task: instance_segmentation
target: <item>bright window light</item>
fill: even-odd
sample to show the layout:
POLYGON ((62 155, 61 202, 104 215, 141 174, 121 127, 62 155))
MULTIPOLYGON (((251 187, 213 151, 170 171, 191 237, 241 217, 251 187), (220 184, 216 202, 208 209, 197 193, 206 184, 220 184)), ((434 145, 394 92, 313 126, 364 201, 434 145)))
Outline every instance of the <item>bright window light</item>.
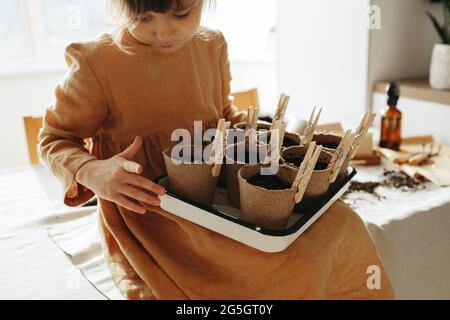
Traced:
MULTIPOLYGON (((6 73, 21 69, 21 73, 26 72, 27 67, 36 71, 65 69, 62 52, 63 48, 69 43, 93 38, 112 29, 107 12, 106 0, 0 0, 0 73, 6 73)), ((276 59, 276 40, 277 0, 216 0, 210 11, 206 9, 202 24, 222 31, 227 39, 229 46, 229 54, 231 63, 274 63, 276 59)))
POLYGON ((275 31, 277 20, 277 0, 216 0, 216 5, 206 12, 202 23, 206 26, 221 30, 227 39, 229 46, 229 50, 230 60, 247 60, 251 61, 260 60, 275 60, 276 56, 276 44, 275 31))
POLYGON ((2 0, 0 3, 0 59, 15 58, 23 56, 25 54, 23 38, 23 25, 21 24, 19 2, 15 0, 2 0))
POLYGON ((47 36, 49 46, 59 46, 79 40, 93 38, 111 28, 106 24, 107 18, 107 14, 105 5, 105 1, 97 0, 42 0, 42 18, 44 30, 47 36))

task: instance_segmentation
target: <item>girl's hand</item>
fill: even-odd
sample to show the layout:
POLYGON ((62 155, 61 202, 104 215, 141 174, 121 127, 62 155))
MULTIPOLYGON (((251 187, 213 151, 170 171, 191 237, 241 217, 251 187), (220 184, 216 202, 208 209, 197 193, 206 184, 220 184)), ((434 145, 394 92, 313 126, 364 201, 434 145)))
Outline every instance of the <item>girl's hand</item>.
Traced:
POLYGON ((76 181, 91 190, 101 198, 111 201, 127 209, 140 214, 144 214, 146 210, 140 202, 148 204, 151 206, 160 206, 159 196, 162 196, 167 192, 163 187, 139 175, 143 172, 143 167, 138 163, 131 161, 142 146, 142 138, 137 136, 132 145, 121 153, 107 160, 96 160, 88 162, 79 169, 76 175, 76 181))

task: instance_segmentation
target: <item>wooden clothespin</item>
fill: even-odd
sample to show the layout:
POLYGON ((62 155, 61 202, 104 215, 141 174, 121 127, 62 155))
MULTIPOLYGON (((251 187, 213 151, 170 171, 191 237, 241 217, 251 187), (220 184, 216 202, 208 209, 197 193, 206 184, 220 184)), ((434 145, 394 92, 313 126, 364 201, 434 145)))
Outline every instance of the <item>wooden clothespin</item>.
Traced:
POLYGON ((273 122, 271 130, 269 131, 270 135, 270 142, 269 144, 270 148, 266 158, 266 163, 271 161, 278 161, 281 153, 281 150, 286 130, 286 125, 281 122, 283 121, 279 120, 275 120, 277 121, 273 122), (278 140, 274 138, 278 137, 278 140))
POLYGON ((290 96, 283 94, 282 94, 280 98, 279 102, 271 127, 273 127, 274 122, 278 120, 280 120, 283 122, 287 109, 290 100, 290 96))
POLYGON ((288 105, 289 105, 290 99, 291 97, 290 96, 286 96, 285 99, 282 110, 280 114, 280 118, 279 118, 283 123, 286 114, 288 105))
POLYGON ((257 129, 257 125, 259 113, 259 108, 251 106, 251 107, 248 108, 248 112, 247 123, 246 128, 247 130, 252 129, 256 130, 257 129))
POLYGON ((322 112, 322 108, 317 108, 319 107, 315 106, 311 114, 309 121, 308 121, 303 134, 302 144, 306 145, 310 144, 312 140, 319 120, 322 112))
POLYGON ((350 151, 354 141, 356 135, 352 134, 352 130, 348 130, 345 134, 340 143, 338 147, 334 153, 329 165, 333 167, 330 173, 329 178, 330 183, 334 183, 336 180, 344 162, 348 155, 350 151))
POLYGON ((257 138, 258 119, 259 109, 260 108, 254 107, 253 106, 248 108, 248 113, 246 129, 246 134, 252 143, 256 142, 257 138))
POLYGON ((279 116, 280 118, 280 113, 281 109, 283 106, 286 95, 283 93, 282 93, 279 100, 278 104, 273 120, 274 121, 278 120, 279 116))
POLYGON ((309 146, 306 154, 295 179, 293 183, 292 187, 298 190, 295 196, 295 203, 300 203, 302 200, 311 177, 317 162, 322 151, 322 146, 316 146, 316 142, 312 142, 309 146))
POLYGON ((218 177, 220 174, 221 167, 223 160, 224 154, 224 150, 226 143, 225 139, 226 131, 230 128, 231 122, 225 122, 225 119, 221 119, 218 123, 218 126, 216 130, 215 139, 213 143, 211 155, 211 159, 213 162, 212 173, 213 177, 218 177))
POLYGON ((367 134, 370 127, 371 127, 376 116, 376 114, 369 111, 367 112, 366 112, 355 134, 355 138, 351 147, 351 151, 350 158, 353 159, 358 151, 361 142, 367 134))

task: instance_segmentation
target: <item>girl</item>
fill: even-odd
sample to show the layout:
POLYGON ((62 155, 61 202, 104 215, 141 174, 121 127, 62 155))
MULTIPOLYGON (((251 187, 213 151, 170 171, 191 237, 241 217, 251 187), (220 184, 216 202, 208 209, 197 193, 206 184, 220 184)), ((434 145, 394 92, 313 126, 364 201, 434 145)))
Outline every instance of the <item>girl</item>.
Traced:
MULTIPOLYGON (((351 297, 359 292, 368 297, 365 268, 356 282, 352 279, 353 264, 343 265, 344 258, 360 262, 357 248, 363 248, 364 263, 381 265, 369 237, 362 237, 355 246, 352 235, 342 240, 342 222, 358 237, 364 225, 342 202, 333 207, 335 211, 316 228, 316 232, 302 237, 302 247, 298 240, 285 251, 276 255, 262 253, 170 214, 159 208, 160 198, 167 191, 151 181, 166 172, 161 152, 175 143, 171 141, 171 132, 179 127, 193 131, 193 121, 202 120, 204 129, 214 128, 221 117, 234 123, 246 120, 244 115, 237 112, 228 99, 231 79, 225 39, 220 32, 200 27, 202 10, 209 0, 110 0, 119 18, 117 30, 92 41, 72 44, 66 48, 66 60, 70 68, 63 82, 57 87, 55 104, 47 109, 39 139, 41 155, 51 170, 62 182, 65 192, 64 202, 71 207, 83 204, 96 194, 99 199, 99 228, 107 264, 119 289, 127 299, 137 299, 310 298, 351 297), (82 146, 85 138, 92 138, 91 154, 82 146), (335 273, 334 266, 340 266, 341 273, 335 273)), ((375 297, 390 296, 390 286, 383 276, 384 290, 369 293, 375 297)))

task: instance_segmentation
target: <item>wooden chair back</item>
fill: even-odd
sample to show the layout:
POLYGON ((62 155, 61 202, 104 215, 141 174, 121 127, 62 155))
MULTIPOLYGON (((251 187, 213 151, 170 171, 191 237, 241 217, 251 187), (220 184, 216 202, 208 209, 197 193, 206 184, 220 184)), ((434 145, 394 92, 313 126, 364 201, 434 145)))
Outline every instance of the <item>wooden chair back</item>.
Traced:
POLYGON ((237 107, 239 111, 247 111, 248 107, 259 107, 259 101, 257 89, 251 89, 251 90, 240 92, 232 93, 231 95, 233 99, 233 104, 237 107))
POLYGON ((26 137, 28 149, 29 157, 30 164, 34 165, 39 164, 38 147, 38 137, 39 131, 42 127, 43 123, 43 117, 34 117, 28 116, 23 118, 24 125, 26 137))

